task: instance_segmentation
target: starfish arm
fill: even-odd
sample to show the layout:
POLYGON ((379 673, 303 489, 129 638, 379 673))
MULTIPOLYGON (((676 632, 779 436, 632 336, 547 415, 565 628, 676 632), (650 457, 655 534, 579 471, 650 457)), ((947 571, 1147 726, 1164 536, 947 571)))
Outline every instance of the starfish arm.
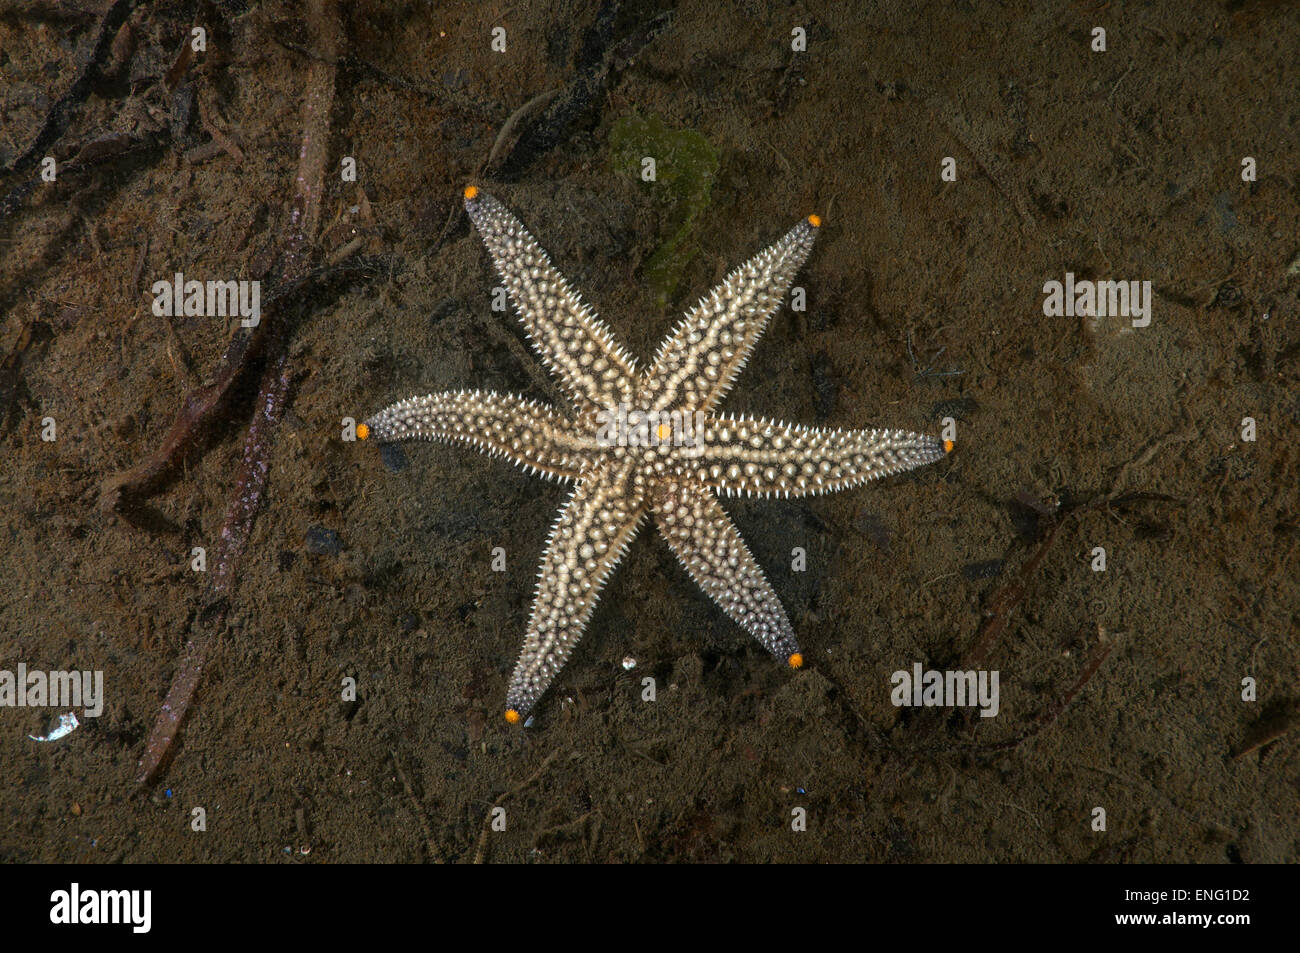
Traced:
POLYGON ((635 361, 624 351, 606 325, 591 310, 551 263, 550 258, 519 220, 494 197, 472 188, 466 190, 465 209, 484 241, 536 352, 572 400, 607 409, 631 399, 636 379, 635 361))
POLYGON ((502 456, 519 466, 552 479, 567 480, 579 478, 597 446, 594 439, 581 436, 555 408, 515 395, 481 391, 456 391, 409 398, 387 407, 366 421, 367 437, 384 442, 415 438, 465 442, 493 456, 502 456))
POLYGON ((796 667, 803 663, 790 622, 775 592, 713 492, 694 483, 665 480, 659 482, 652 493, 651 504, 657 526, 685 568, 701 588, 726 614, 749 632, 772 654, 796 667))
POLYGON ((631 466, 606 464, 585 477, 574 489, 550 533, 541 565, 528 628, 510 683, 507 698, 507 719, 513 722, 525 717, 561 670, 582 635, 606 581, 634 537, 646 512, 639 493, 631 490, 631 466))
POLYGON ((745 416, 711 416, 704 419, 703 437, 691 458, 681 464, 686 473, 719 493, 758 496, 801 496, 839 490, 934 462, 946 454, 945 444, 936 437, 898 430, 848 430, 816 428, 745 416))
POLYGON ((665 339, 645 377, 650 409, 661 410, 682 407, 710 412, 728 392, 785 295, 812 248, 818 220, 812 216, 791 229, 785 236, 730 273, 724 281, 691 309, 665 339))

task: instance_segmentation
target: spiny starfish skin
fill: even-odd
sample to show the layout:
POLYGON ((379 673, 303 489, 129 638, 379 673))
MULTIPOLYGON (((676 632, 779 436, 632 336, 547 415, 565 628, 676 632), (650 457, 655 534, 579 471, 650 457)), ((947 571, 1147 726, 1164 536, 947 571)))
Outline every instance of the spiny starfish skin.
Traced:
POLYGON ((492 197, 473 187, 465 189, 465 208, 485 243, 535 350, 560 384, 572 407, 564 411, 511 394, 462 390, 411 398, 387 407, 358 428, 358 436, 385 442, 415 437, 464 442, 547 477, 576 483, 551 531, 542 560, 526 637, 508 689, 506 719, 517 723, 532 710, 579 642, 604 585, 649 512, 687 572, 726 614, 752 634, 768 651, 797 668, 803 660, 786 612, 718 499, 719 495, 800 496, 843 489, 935 461, 952 448, 934 437, 895 430, 840 430, 806 427, 757 417, 714 415, 810 252, 819 220, 813 215, 736 270, 682 318, 643 372, 569 285, 518 219, 492 197), (635 413, 656 412, 640 439, 612 440, 602 428, 621 405, 635 413), (700 421, 698 429, 683 427, 687 440, 670 439, 669 421, 700 421))

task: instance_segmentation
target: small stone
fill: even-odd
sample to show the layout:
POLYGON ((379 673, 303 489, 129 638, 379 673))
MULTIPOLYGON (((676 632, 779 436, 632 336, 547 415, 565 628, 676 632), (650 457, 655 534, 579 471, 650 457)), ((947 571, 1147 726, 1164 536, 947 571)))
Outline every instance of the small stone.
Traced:
POLYGON ((867 512, 860 512, 854 521, 854 528, 871 540, 882 553, 889 554, 893 532, 878 514, 867 512))
POLYGON ((403 471, 408 465, 407 457, 399 444, 392 443, 381 444, 380 453, 381 460, 386 469, 394 473, 403 471))
POLYGON ((306 548, 308 553, 312 555, 336 556, 342 551, 342 542, 337 532, 320 526, 316 525, 308 528, 306 535, 306 548))
POLYGON ((967 564, 961 568, 961 574, 969 581, 978 581, 997 577, 1003 572, 1004 562, 1000 558, 967 564))

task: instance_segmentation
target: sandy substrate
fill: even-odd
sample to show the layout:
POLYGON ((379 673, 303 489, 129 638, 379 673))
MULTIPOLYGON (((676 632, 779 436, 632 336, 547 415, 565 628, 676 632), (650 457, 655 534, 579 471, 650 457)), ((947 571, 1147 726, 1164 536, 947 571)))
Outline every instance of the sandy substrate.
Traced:
MULTIPOLYGON (((491 50, 492 6, 358 3, 343 18, 351 64, 338 72, 329 156, 357 158, 357 182, 328 179, 314 261, 344 249, 392 257, 393 270, 298 300, 263 319, 290 322, 291 403, 274 437, 269 482, 220 635, 171 765, 143 790, 131 778, 210 581, 190 568, 192 548, 217 546, 253 405, 248 387, 133 514, 99 509, 100 483, 158 446, 183 398, 217 368, 232 322, 152 314, 149 286, 176 273, 236 279, 259 272, 284 227, 302 130, 308 30, 297 7, 269 3, 219 25, 180 83, 240 155, 215 147, 197 112, 165 143, 40 187, 0 224, 0 619, 0 668, 102 670, 105 711, 59 742, 37 743, 59 711, 0 707, 0 858, 9 861, 1063 861, 1295 862, 1300 856, 1297 593, 1300 487, 1300 153, 1300 22, 1286 5, 1159 2, 1129 12, 1050 3, 1019 19, 976 2, 846 19, 817 5, 688 3, 631 59, 619 49, 663 8, 627 2, 605 21, 596 2, 510 6, 505 54, 491 50), (798 673, 777 664, 701 594, 653 532, 643 532, 607 588, 585 638, 524 731, 500 719, 544 541, 566 490, 456 446, 406 445, 404 469, 343 438, 342 422, 416 393, 471 386, 557 397, 511 317, 490 310, 495 275, 458 202, 472 179, 513 207, 631 350, 647 356, 684 306, 810 211, 826 220, 802 279, 808 311, 781 310, 723 408, 835 427, 957 428, 957 450, 941 463, 855 491, 801 500, 726 502, 788 611, 808 662, 798 673), (670 203, 611 161, 609 129, 634 112, 701 134, 719 162, 675 299, 660 309, 642 271, 672 225, 670 203), (534 97, 592 74, 593 47, 609 72, 567 134, 509 173, 481 172, 507 117, 534 97), (896 670, 957 668, 977 650, 1002 687, 998 717, 894 707, 889 679, 896 670), (1151 282, 1151 322, 1044 315, 1043 284, 1075 278, 1151 282), (506 808, 505 831, 483 833, 494 804, 506 808), (1107 52, 1090 50, 1094 26, 1107 29, 1107 52), (358 680, 358 702, 341 700, 343 678, 358 680), (790 50, 795 26, 807 29, 807 52, 790 50), (642 678, 656 679, 657 701, 641 701, 642 678), (490 571, 493 548, 505 548, 507 571, 490 571), (807 571, 791 571, 792 548, 806 550, 807 571)), ((0 165, 20 155, 73 79, 96 22, 0 18, 0 165)), ((191 26, 183 5, 134 16, 117 77, 100 82, 71 119, 62 146, 166 124, 156 89, 191 26)))

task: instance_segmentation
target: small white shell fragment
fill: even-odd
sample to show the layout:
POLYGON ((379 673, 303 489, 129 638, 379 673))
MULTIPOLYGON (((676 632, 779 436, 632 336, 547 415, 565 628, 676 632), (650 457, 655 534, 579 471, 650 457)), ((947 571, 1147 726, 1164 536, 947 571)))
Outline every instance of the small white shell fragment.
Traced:
POLYGON ((57 741, 78 728, 80 724, 74 712, 59 715, 59 725, 46 736, 28 735, 33 740, 39 742, 57 741))

